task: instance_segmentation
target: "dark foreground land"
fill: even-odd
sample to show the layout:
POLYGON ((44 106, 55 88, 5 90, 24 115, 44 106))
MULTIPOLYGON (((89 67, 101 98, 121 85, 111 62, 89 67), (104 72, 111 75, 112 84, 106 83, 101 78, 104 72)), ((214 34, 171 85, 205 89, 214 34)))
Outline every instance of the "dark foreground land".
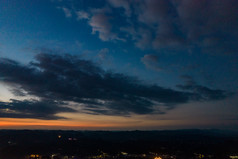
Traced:
POLYGON ((117 159, 121 158, 125 159, 128 158, 161 159, 169 158, 174 159, 186 159, 205 158, 217 159, 238 158, 238 134, 225 132, 217 130, 187 130, 165 131, 69 131, 27 130, 0 130, 0 159, 50 159, 91 158, 109 158, 107 159, 113 158, 117 159))

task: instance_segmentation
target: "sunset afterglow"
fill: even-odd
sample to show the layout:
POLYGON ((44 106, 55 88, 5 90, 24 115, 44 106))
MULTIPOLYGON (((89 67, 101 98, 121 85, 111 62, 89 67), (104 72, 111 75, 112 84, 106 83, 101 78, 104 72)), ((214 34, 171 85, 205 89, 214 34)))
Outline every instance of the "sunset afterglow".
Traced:
POLYGON ((238 87, 238 0, 217 0, 211 1, 201 0, 106 0, 40 0, 36 1, 26 0, 0 0, 0 129, 40 129, 85 130, 141 130, 184 129, 221 129, 238 130, 238 97, 237 93, 238 87))

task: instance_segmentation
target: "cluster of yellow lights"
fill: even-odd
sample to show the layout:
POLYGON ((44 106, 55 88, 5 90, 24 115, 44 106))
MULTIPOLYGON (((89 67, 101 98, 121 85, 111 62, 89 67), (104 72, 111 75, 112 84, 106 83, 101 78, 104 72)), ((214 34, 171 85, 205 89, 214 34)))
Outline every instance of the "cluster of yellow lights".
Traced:
POLYGON ((35 157, 33 158, 38 157, 40 156, 37 154, 33 154, 31 155, 29 156, 31 157, 35 157))
POLYGON ((163 159, 160 157, 156 157, 153 159, 163 159))

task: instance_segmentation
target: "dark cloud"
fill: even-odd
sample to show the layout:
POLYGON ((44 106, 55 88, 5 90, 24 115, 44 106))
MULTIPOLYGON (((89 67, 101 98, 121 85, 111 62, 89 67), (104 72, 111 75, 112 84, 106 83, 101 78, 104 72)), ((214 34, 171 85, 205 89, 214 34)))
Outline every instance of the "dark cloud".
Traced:
POLYGON ((119 0, 121 1, 115 0, 107 0, 113 7, 120 8, 124 8, 125 12, 125 13, 127 16, 131 16, 131 10, 130 5, 128 0, 119 0))
POLYGON ((180 23, 181 23, 184 34, 186 34, 187 40, 190 44, 195 45, 203 50, 203 51, 213 53, 237 53, 238 35, 237 29, 238 23, 237 19, 238 17, 238 1, 234 0, 227 1, 225 0, 210 1, 202 0, 182 0, 180 1, 176 1, 178 14, 180 23))
POLYGON ((180 32, 178 24, 176 18, 176 8, 172 3, 171 1, 167 0, 145 0, 147 1, 142 1, 142 3, 140 7, 141 8, 139 12, 138 13, 138 20, 143 23, 147 25, 146 28, 153 28, 154 35, 154 39, 152 39, 151 44, 152 42, 154 48, 163 48, 167 46, 171 46, 178 45, 182 43, 184 43, 184 38, 182 34, 180 32))
POLYGON ((229 93, 223 90, 217 89, 212 89, 205 86, 200 85, 196 83, 192 77, 188 75, 182 75, 181 78, 183 78, 185 80, 185 84, 183 85, 177 85, 177 87, 183 90, 193 92, 195 93, 193 97, 191 97, 195 100, 202 101, 213 100, 217 100, 224 99, 228 96, 232 95, 234 93, 229 92, 229 93))
MULTIPOLYGON (((154 85, 147 85, 143 84, 136 78, 122 74, 105 71, 93 63, 93 62, 81 59, 75 56, 67 55, 46 54, 42 53, 36 56, 35 60, 26 65, 21 64, 15 61, 7 59, 0 59, 0 80, 13 87, 17 85, 17 88, 22 90, 25 94, 35 96, 39 98, 42 104, 38 104, 37 102, 13 101, 9 104, 15 105, 18 104, 19 108, 25 104, 28 106, 21 111, 24 112, 32 105, 37 105, 36 109, 43 105, 44 101, 65 102, 71 102, 78 103, 82 110, 88 113, 93 113, 117 115, 128 115, 132 113, 140 114, 161 113, 160 108, 161 104, 169 109, 173 108, 175 105, 185 103, 192 100, 201 100, 193 97, 198 96, 206 96, 205 100, 216 100, 225 98, 227 96, 225 91, 219 90, 208 89, 202 86, 198 89, 192 89, 186 88, 185 91, 179 91, 154 85)), ((61 111, 70 111, 70 109, 63 108, 55 103, 53 103, 53 108, 49 110, 49 116, 61 111)), ((35 115, 38 117, 45 112, 41 112, 35 115)), ((151 55, 149 59, 153 60, 154 59, 151 55)), ((46 106, 50 109, 50 103, 46 106)), ((7 105, 6 103, 2 103, 3 105, 7 105)))
POLYGON ((200 48, 202 51, 212 53, 237 53, 238 35, 237 29, 238 23, 237 21, 238 17, 238 2, 235 0, 228 1, 224 0, 213 1, 201 0, 147 0, 145 1, 141 1, 140 9, 138 13, 138 20, 143 23, 147 25, 146 28, 152 30, 156 33, 155 38, 151 41, 155 49, 158 49, 170 47, 175 47, 178 49, 181 47, 193 47, 200 48))
POLYGON ((82 10, 79 11, 79 19, 85 18, 89 20, 89 25, 92 27, 93 33, 98 32, 100 40, 107 41, 114 40, 133 41, 136 47, 143 49, 155 48, 155 50, 168 49, 174 48, 178 51, 184 49, 196 51, 200 51, 213 54, 236 53, 238 52, 237 46, 238 44, 238 32, 236 28, 238 27, 238 0, 217 0, 213 1, 203 0, 138 0, 134 1, 130 0, 127 1, 123 0, 119 1, 113 0, 105 0, 105 6, 99 9, 98 8, 96 13, 89 9, 88 13, 82 10), (93 15, 90 18, 89 15, 93 15), (126 14, 121 14, 122 12, 126 14))
MULTIPOLYGON (((144 50, 145 49, 149 47, 150 47, 153 35, 151 31, 147 29, 143 29, 141 28, 132 36, 135 36, 134 39, 136 42, 135 41, 135 46, 139 48, 144 50)), ((130 32, 130 34, 133 34, 133 32, 130 32)))
POLYGON ((142 63, 149 69, 156 70, 154 71, 159 71, 163 70, 159 67, 159 61, 158 56, 151 54, 145 54, 147 55, 143 55, 145 56, 141 58, 142 63))
POLYGON ((62 106, 62 103, 56 102, 51 101, 53 100, 41 100, 43 101, 37 100, 22 100, 24 101, 14 100, 13 99, 9 102, 0 102, 0 117, 3 118, 33 118, 49 120, 54 119, 61 119, 62 117, 56 115, 57 113, 64 112, 75 112, 75 110, 65 107, 62 106))

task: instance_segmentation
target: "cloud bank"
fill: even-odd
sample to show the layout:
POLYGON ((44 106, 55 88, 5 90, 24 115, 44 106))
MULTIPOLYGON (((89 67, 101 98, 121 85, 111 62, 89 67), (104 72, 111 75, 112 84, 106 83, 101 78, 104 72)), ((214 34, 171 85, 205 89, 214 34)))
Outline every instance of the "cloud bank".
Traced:
MULTIPOLYGON (((135 77, 110 71, 106 71, 91 61, 82 59, 78 57, 66 54, 62 55, 41 53, 36 55, 35 59, 25 65, 13 60, 2 58, 0 60, 0 81, 7 85, 12 87, 13 93, 20 96, 35 96, 38 100, 31 99, 22 101, 16 100, 12 100, 9 102, 1 102, 0 112, 0 117, 18 117, 31 118, 54 119, 60 118, 55 114, 62 112, 76 112, 80 110, 83 113, 95 114, 116 115, 147 114, 158 113, 156 114, 167 113, 162 108, 171 109, 180 104, 187 103, 191 101, 204 101, 224 99, 230 95, 227 91, 208 88, 204 86, 192 85, 180 86, 182 91, 163 87, 156 85, 147 85, 140 81, 135 77), (65 105, 71 102, 76 103, 74 104, 75 110, 65 105)), ((152 56, 145 59, 154 60, 152 56)))

